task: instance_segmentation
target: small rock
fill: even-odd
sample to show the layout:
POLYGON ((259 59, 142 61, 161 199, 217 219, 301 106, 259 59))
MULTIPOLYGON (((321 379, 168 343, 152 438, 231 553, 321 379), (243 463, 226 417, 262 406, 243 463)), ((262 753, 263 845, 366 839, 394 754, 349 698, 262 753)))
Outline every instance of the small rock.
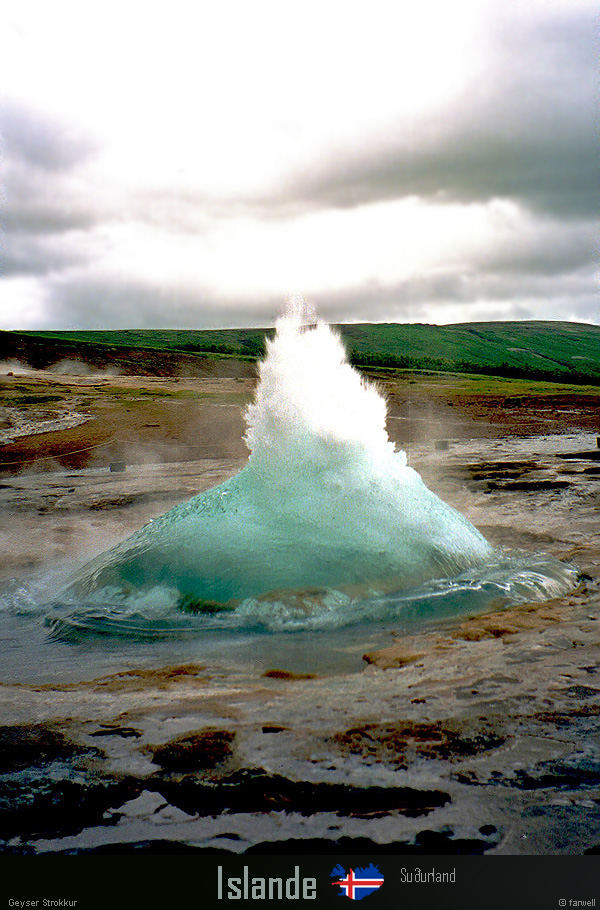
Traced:
POLYGON ((229 731, 212 728, 206 728, 200 730, 187 733, 161 745, 148 746, 148 750, 152 753, 154 763, 158 764, 167 771, 192 771, 210 769, 223 762, 233 754, 231 746, 236 734, 229 731))

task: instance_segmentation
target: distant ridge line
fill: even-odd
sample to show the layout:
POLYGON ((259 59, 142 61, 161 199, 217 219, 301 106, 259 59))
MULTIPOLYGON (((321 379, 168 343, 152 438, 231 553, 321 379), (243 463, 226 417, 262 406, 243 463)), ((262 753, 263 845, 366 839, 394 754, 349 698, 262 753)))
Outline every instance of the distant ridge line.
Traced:
MULTIPOLYGON (((352 364, 367 369, 400 369, 483 374, 600 385, 600 326, 567 321, 530 320, 522 321, 459 323, 441 326, 422 323, 351 323, 334 325, 345 343, 352 364)), ((160 369, 158 358, 171 362, 180 357, 190 364, 218 360, 255 361, 263 356, 266 336, 272 335, 273 329, 139 329, 0 332, 0 360, 21 359, 53 362, 62 356, 87 360, 92 357, 109 362, 111 357, 123 359, 126 350, 134 360, 154 359, 153 372, 160 369)))

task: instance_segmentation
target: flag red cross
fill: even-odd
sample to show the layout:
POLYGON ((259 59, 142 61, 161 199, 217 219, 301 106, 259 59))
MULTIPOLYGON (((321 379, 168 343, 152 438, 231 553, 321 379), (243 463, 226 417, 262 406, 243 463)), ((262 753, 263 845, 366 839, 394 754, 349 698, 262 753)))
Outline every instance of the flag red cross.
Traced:
POLYGON ((383 884, 384 878, 365 878, 355 877, 353 868, 351 869, 345 878, 331 883, 337 885, 345 889, 345 895, 351 899, 355 899, 355 889, 360 888, 378 888, 383 884))

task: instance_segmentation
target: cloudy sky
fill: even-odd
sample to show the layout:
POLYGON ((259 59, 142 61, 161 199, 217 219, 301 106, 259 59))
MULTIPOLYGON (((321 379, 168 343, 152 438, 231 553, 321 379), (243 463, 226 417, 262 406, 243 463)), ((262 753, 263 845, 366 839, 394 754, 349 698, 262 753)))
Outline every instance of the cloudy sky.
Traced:
POLYGON ((597 0, 260 0, 5 0, 1 17, 0 118, 3 166, 0 328, 212 327, 271 324, 287 295, 303 294, 330 321, 422 321, 442 323, 496 319, 563 319, 600 323, 596 278, 598 227, 598 161, 596 107, 597 0))

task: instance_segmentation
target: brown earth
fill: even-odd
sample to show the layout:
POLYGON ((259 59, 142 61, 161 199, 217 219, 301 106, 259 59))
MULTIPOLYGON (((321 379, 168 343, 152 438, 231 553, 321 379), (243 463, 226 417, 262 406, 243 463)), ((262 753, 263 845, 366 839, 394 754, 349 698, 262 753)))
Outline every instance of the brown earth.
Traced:
POLYGON ((16 438, 0 446, 0 471, 11 473, 23 470, 55 470, 57 466, 70 469, 101 466, 121 461, 131 464, 158 463, 196 460, 203 457, 238 458, 248 455, 244 445, 241 413, 252 395, 253 380, 237 376, 198 380, 158 379, 150 377, 107 377, 96 379, 74 376, 53 377, 44 372, 2 378, 2 401, 10 403, 4 414, 4 431, 9 432, 14 410, 18 411, 22 421, 28 421, 30 433, 16 438), (74 412, 90 416, 85 423, 51 432, 44 432, 44 421, 74 412), (52 396, 51 407, 42 400, 52 396))
MULTIPOLYGON (((9 431, 16 411, 31 431, 2 445, 0 431, 0 472, 13 473, 23 470, 94 467, 115 463, 138 464, 193 461, 203 458, 245 458, 243 411, 251 398, 255 384, 252 364, 224 359, 220 368, 223 375, 188 378, 137 376, 96 376, 53 375, 47 371, 10 372, 1 378, 0 430, 9 431), (44 433, 44 420, 75 412, 91 417, 84 423, 44 433)), ((369 374, 388 399, 388 430, 391 440, 409 449, 412 443, 431 441, 443 447, 447 440, 560 433, 572 429, 600 432, 600 389, 545 383, 528 384, 522 380, 436 375, 373 373, 369 374)))

